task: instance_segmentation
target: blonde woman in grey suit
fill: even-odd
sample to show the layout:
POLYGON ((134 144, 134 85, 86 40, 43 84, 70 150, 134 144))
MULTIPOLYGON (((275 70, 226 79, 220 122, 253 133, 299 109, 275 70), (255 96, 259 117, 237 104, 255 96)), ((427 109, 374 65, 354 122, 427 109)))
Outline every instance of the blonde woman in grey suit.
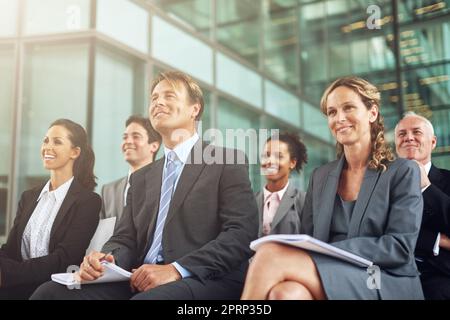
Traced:
POLYGON ((336 80, 325 92, 321 101, 321 110, 327 117, 329 127, 337 142, 338 160, 334 161, 316 169, 312 174, 301 218, 301 232, 370 260, 380 268, 380 281, 377 286, 369 285, 367 269, 331 257, 277 244, 266 244, 258 250, 249 269, 242 298, 247 299, 424 299, 414 256, 414 250, 420 227, 423 204, 420 187, 420 172, 416 163, 405 159, 395 160, 385 141, 383 120, 379 112, 380 95, 375 86, 360 78, 349 77, 336 80))
POLYGON ((270 234, 294 234, 300 232, 300 216, 299 214, 302 210, 305 199, 305 192, 299 190, 288 180, 293 171, 299 172, 307 162, 307 151, 305 146, 297 134, 291 133, 282 133, 275 137, 270 137, 265 143, 261 161, 261 170, 267 181, 263 191, 256 193, 256 198, 259 211, 259 237, 270 234))

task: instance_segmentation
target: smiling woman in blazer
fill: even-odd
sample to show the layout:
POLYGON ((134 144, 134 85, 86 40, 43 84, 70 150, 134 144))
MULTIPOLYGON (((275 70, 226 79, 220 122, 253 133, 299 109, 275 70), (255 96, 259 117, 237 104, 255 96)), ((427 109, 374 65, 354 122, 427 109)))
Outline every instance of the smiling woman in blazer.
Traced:
POLYGON ((78 124, 66 119, 60 119, 51 124, 44 138, 41 148, 41 157, 45 168, 50 171, 50 179, 46 184, 24 192, 21 197, 13 227, 10 232, 7 242, 0 248, 0 299, 27 299, 37 286, 50 279, 52 273, 65 272, 69 265, 78 265, 81 261, 98 224, 101 199, 93 190, 96 185, 93 169, 95 160, 93 151, 88 144, 87 136, 85 130, 78 124))
POLYGON ((374 286, 367 269, 332 257, 278 244, 268 243, 258 250, 249 269, 242 298, 247 299, 424 299, 414 256, 414 251, 420 226, 423 204, 420 187, 420 170, 415 162, 404 159, 394 159, 392 153, 384 139, 384 129, 383 120, 379 112, 380 94, 376 87, 361 78, 347 77, 336 80, 325 92, 321 101, 322 112, 326 115, 329 127, 337 142, 338 160, 315 169, 311 177, 301 218, 301 232, 372 261, 379 268, 373 278, 381 280, 374 286))
POLYGON ((267 181, 263 191, 256 194, 256 198, 259 210, 259 237, 270 234, 294 234, 299 232, 300 228, 300 218, 299 214, 302 210, 305 198, 305 192, 299 190, 289 182, 290 175, 294 170, 299 172, 307 161, 307 154, 306 147, 297 135, 292 133, 282 133, 275 137, 271 137, 266 141, 261 161, 261 170, 267 181))

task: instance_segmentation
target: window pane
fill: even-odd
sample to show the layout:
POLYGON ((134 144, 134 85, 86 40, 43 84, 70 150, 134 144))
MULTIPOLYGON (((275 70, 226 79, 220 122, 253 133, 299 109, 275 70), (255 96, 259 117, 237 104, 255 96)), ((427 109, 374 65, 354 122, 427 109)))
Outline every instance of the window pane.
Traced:
POLYGON ((309 133, 326 141, 332 141, 331 134, 328 127, 327 120, 325 116, 319 109, 314 107, 307 102, 303 102, 303 117, 304 129, 309 133))
POLYGON ((303 140, 307 148, 308 156, 308 162, 304 168, 305 184, 307 186, 309 182, 312 173, 314 169, 336 158, 335 155, 334 148, 315 139, 306 136, 303 140))
POLYGON ((211 22, 211 0, 191 0, 177 1, 155 0, 146 0, 160 7, 171 16, 189 28, 197 31, 205 36, 209 37, 211 22))
POLYGON ((21 131, 19 179, 19 193, 48 179, 49 173, 43 168, 40 156, 40 149, 43 138, 50 124, 58 118, 66 118, 74 121, 85 127, 86 122, 88 64, 88 45, 83 43, 76 44, 38 45, 28 47, 25 56, 23 109, 21 131))
POLYGON ((261 76, 255 72, 220 53, 217 53, 217 87, 222 90, 244 101, 253 106, 262 107, 262 89, 261 76))
POLYGON ((248 0, 216 0, 217 29, 216 32, 217 41, 230 49, 247 61, 253 65, 258 66, 260 51, 260 19, 261 5, 262 1, 248 0))
POLYGON ((75 31, 89 28, 90 8, 90 0, 26 0, 25 7, 25 34, 32 34, 49 33, 75 31))
POLYGON ((264 67, 266 71, 276 79, 289 86, 294 90, 298 88, 299 84, 299 78, 300 74, 298 68, 297 55, 298 41, 297 34, 298 24, 296 10, 280 8, 277 3, 272 3, 269 14, 265 17, 264 28, 264 67))
POLYGON ((257 131, 260 127, 258 114, 250 111, 239 105, 233 103, 225 99, 221 98, 219 100, 219 106, 217 119, 218 123, 218 129, 221 133, 222 141, 216 141, 215 145, 221 145, 236 149, 243 150, 246 154, 250 163, 249 169, 250 173, 250 178, 253 190, 259 190, 261 181, 260 176, 259 165, 257 164, 259 156, 258 143, 254 143, 253 139, 256 137, 252 134, 255 133, 257 138, 257 131))
POLYGON ((144 53, 148 53, 149 40, 148 33, 148 14, 146 10, 130 1, 126 0, 97 0, 97 30, 104 33, 109 36, 120 41, 125 44, 144 53))
POLYGON ((16 0, 0 0, 0 37, 6 37, 13 36, 17 33, 16 26, 18 11, 17 13, 18 1, 16 0))
POLYGON ((13 106, 13 92, 14 70, 14 50, 10 47, 0 47, 0 83, 2 84, 0 87, 0 154, 2 155, 2 159, 0 162, 0 237, 6 234, 6 213, 7 207, 8 185, 12 151, 11 149, 13 106))
POLYGON ((283 89, 279 86, 270 81, 265 81, 266 88, 265 86, 266 111, 271 114, 284 120, 300 128, 300 102, 298 98, 289 92, 283 89))
POLYGON ((211 48, 203 42, 170 24, 157 16, 152 17, 152 55, 156 58, 201 80, 212 85, 213 79, 212 69, 213 65, 213 52, 211 48))
POLYGON ((145 83, 141 70, 145 70, 145 64, 127 56, 99 47, 96 56, 94 108, 93 145, 96 156, 96 162, 95 171, 98 178, 99 189, 104 184, 124 176, 128 174, 128 165, 124 159, 121 150, 122 135, 125 129, 125 123, 128 117, 132 114, 137 113, 143 116, 148 116, 148 111, 139 106, 142 102, 136 103, 136 101, 142 101, 143 96, 136 96, 136 92, 142 92, 145 83))

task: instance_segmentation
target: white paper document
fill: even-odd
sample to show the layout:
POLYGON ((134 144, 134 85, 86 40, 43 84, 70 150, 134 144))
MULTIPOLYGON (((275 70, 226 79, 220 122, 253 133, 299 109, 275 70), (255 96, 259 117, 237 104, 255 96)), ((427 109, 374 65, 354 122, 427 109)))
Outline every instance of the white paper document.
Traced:
POLYGON ((349 252, 336 247, 305 234, 277 234, 275 235, 268 235, 253 241, 250 244, 250 248, 255 251, 264 243, 271 242, 276 242, 288 245, 293 246, 327 255, 364 267, 368 267, 373 265, 373 262, 349 252))
POLYGON ((131 278, 131 273, 127 271, 112 263, 105 261, 101 261, 102 265, 105 267, 105 271, 103 275, 97 279, 92 281, 78 281, 79 278, 77 273, 64 273, 52 274, 51 277, 52 281, 65 285, 86 284, 103 283, 112 282, 127 281, 131 278))

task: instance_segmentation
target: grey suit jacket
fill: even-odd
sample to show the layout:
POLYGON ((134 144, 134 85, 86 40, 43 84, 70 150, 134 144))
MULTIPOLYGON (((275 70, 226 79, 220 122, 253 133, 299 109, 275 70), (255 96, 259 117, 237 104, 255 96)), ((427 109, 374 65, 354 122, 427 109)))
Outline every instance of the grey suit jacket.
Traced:
MULTIPOLYGON (((306 193, 295 188, 292 183, 290 183, 282 199, 272 222, 270 234, 296 234, 300 232, 300 214, 303 208, 306 193)), ((258 237, 262 236, 263 217, 264 195, 262 191, 255 194, 259 212, 259 224, 258 237)))
POLYGON ((124 192, 127 184, 127 180, 128 176, 125 177, 104 185, 101 190, 102 204, 102 208, 100 214, 100 219, 110 218, 113 217, 117 217, 116 221, 119 221, 122 215, 124 206, 124 192))
MULTIPOLYGON (((381 278, 382 285, 380 291, 381 297, 396 298, 401 298, 414 293, 401 291, 407 287, 412 288, 420 294, 422 293, 414 257, 414 251, 420 227, 423 205, 420 184, 420 171, 417 165, 412 161, 404 159, 397 159, 389 164, 388 169, 384 172, 367 169, 361 187, 349 225, 347 239, 331 244, 335 246, 371 260, 384 271, 389 274, 389 280, 381 278), (399 285, 391 280, 397 277, 410 282, 399 285)), ((328 243, 333 209, 339 181, 345 158, 339 159, 314 170, 310 182, 301 219, 301 232, 309 234, 328 243)))
MULTIPOLYGON (((191 162, 185 164, 170 204, 162 236, 164 263, 171 263, 175 261, 201 279, 217 279, 240 267, 247 262, 252 253, 248 244, 257 237, 258 215, 256 202, 251 188, 246 164, 207 164, 202 160, 199 164, 191 162)), ((126 269, 142 265, 144 258, 150 247, 158 214, 164 158, 142 168, 131 175, 126 207, 122 218, 116 227, 114 234, 101 250, 104 252, 112 251, 118 265, 126 269)), ((227 155, 226 149, 204 144, 199 139, 191 152, 191 159, 193 154, 227 155)), ((246 157, 239 151, 231 151, 235 159, 246 157)), ((243 275, 239 275, 239 280, 243 282, 243 275)))

